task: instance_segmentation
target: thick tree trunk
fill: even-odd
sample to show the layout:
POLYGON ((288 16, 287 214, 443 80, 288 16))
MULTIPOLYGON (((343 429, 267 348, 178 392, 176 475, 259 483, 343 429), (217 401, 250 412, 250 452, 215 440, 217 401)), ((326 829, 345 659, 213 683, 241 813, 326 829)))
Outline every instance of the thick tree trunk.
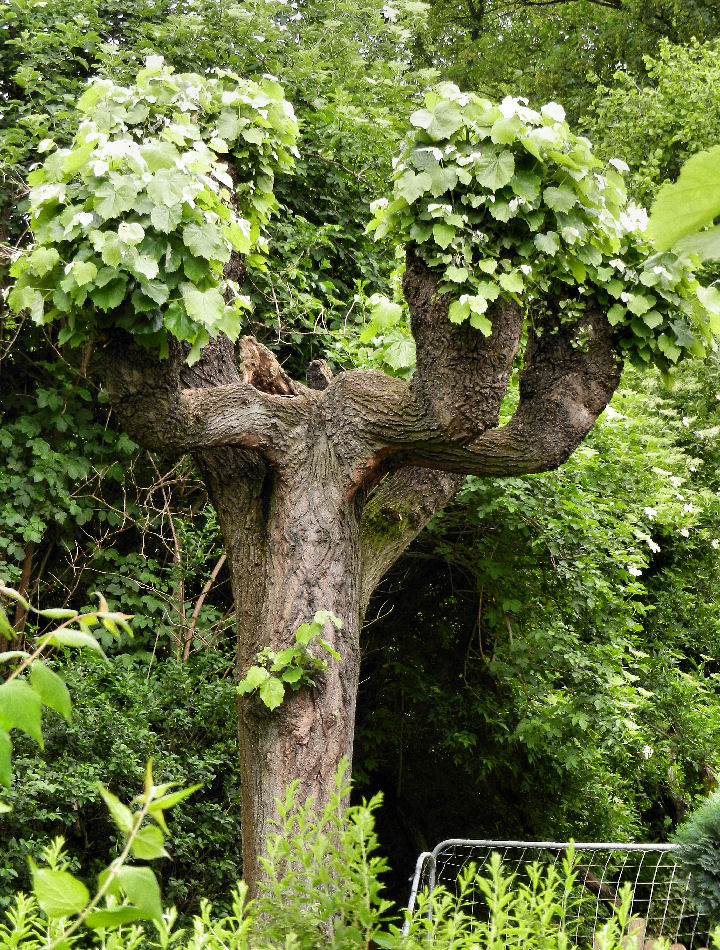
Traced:
MULTIPOLYGON (((267 523, 267 563, 261 621, 254 629, 239 630, 239 668, 242 674, 255 662, 255 654, 266 646, 275 651, 294 645, 297 626, 311 621, 318 610, 328 610, 343 621, 340 631, 328 622, 323 634, 342 658, 338 662, 328 654, 328 671, 317 679, 316 685, 289 692, 277 710, 269 711, 257 696, 239 697, 239 731, 242 790, 243 870, 245 879, 253 889, 260 874, 258 859, 265 853, 267 836, 274 832, 275 798, 283 798, 288 780, 296 779, 298 801, 313 798, 315 809, 322 810, 334 786, 333 775, 341 758, 352 760, 355 707, 360 665, 359 635, 360 617, 359 586, 360 529, 356 508, 329 471, 324 478, 318 477, 317 458, 284 477, 278 477, 272 493, 267 523)), ((247 570, 243 563, 237 565, 238 574, 247 570)))

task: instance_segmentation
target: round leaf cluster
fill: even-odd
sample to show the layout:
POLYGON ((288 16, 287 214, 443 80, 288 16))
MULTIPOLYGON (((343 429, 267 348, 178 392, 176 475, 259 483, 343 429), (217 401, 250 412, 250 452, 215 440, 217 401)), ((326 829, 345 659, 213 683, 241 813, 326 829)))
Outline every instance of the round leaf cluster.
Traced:
POLYGON ((392 198, 375 201, 370 231, 413 247, 442 280, 438 292, 452 294, 448 318, 457 324, 467 320, 485 335, 491 334, 488 306, 498 298, 523 300, 531 313, 552 295, 561 299, 568 312, 576 313, 592 299, 604 308, 627 356, 640 365, 655 363, 666 370, 687 351, 701 355, 712 331, 720 329, 720 308, 716 296, 699 287, 690 262, 670 252, 657 253, 643 233, 647 218, 644 210, 628 204, 622 173, 628 167, 616 159, 603 168, 587 139, 572 134, 559 104, 549 103, 538 112, 509 96, 499 106, 447 83, 427 95, 425 106, 411 116, 412 131, 395 166, 392 198))
MULTIPOLYGON (((233 250, 247 256, 248 265, 263 266, 266 241, 260 232, 276 203, 272 192, 275 172, 292 166, 298 129, 293 110, 276 81, 268 76, 257 84, 222 70, 210 78, 194 74, 173 74, 160 57, 150 57, 132 87, 122 87, 105 78, 93 81, 79 100, 80 125, 70 148, 53 150, 41 166, 30 172, 30 223, 36 245, 14 262, 11 272, 17 279, 7 301, 15 311, 29 308, 35 323, 63 320, 58 342, 79 344, 94 331, 121 326, 143 345, 167 353, 167 333, 192 344, 189 361, 197 359, 203 346, 221 330, 234 338, 239 332, 242 310, 250 305, 233 281, 223 279, 223 270, 233 250), (219 157, 229 153, 233 160, 233 174, 219 157)), ((50 140, 41 143, 46 151, 55 148, 50 140)))

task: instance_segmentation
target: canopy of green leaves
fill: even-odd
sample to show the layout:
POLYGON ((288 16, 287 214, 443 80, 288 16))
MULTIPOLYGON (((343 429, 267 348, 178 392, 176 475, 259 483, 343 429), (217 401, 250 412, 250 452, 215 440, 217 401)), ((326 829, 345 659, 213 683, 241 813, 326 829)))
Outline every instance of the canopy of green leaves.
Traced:
POLYGON ((551 296, 560 297, 569 313, 584 309, 592 299, 604 308, 612 325, 618 327, 624 353, 639 365, 654 363, 666 370, 686 353, 702 353, 712 330, 720 329, 720 316, 714 306, 707 310, 695 295, 699 286, 688 263, 672 253, 657 254, 643 232, 647 220, 643 210, 628 204, 621 171, 628 166, 614 159, 604 169, 591 150, 590 142, 570 132, 561 107, 551 102, 537 112, 509 96, 498 106, 446 82, 426 97, 426 106, 410 116, 414 129, 396 163, 392 198, 374 202, 375 217, 370 226, 377 238, 387 235, 416 249, 441 278, 440 293, 450 293, 449 320, 460 323, 466 320, 487 336, 493 330, 485 311, 498 298, 525 300, 531 312, 551 296))
POLYGON ((246 255, 249 266, 262 266, 266 242, 260 233, 276 203, 272 193, 275 171, 291 168, 296 152, 297 122, 279 84, 269 77, 253 83, 224 70, 209 79, 194 73, 176 74, 157 56, 148 58, 134 85, 125 88, 102 78, 91 83, 78 102, 79 128, 70 148, 58 148, 29 176, 31 224, 36 244, 10 268, 17 280, 8 300, 15 312, 28 308, 36 324, 63 320, 58 343, 81 344, 92 331, 121 326, 143 345, 167 352, 167 333, 192 344, 189 361, 196 360, 203 346, 220 331, 238 336, 242 310, 250 305, 233 282, 223 280, 223 267, 234 251, 246 255), (234 179, 218 156, 232 154, 234 179))

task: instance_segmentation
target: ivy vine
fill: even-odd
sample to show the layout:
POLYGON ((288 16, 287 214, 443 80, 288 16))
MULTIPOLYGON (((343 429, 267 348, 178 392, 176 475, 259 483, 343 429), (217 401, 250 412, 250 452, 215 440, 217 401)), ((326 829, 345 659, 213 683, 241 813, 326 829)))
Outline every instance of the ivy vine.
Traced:
POLYGON ((122 87, 105 78, 93 81, 78 101, 79 127, 70 148, 57 148, 50 138, 40 143, 40 151, 50 153, 42 165, 30 172, 30 224, 36 244, 11 265, 16 282, 7 300, 15 312, 28 308, 35 323, 63 320, 58 342, 76 345, 111 326, 122 326, 141 344, 167 354, 167 333, 192 345, 188 361, 194 362, 211 337, 224 330, 232 339, 238 335, 243 311, 251 306, 235 281, 222 277, 233 250, 244 255, 248 266, 263 267, 267 243, 261 232, 276 204, 273 194, 274 174, 293 165, 298 129, 293 111, 278 83, 270 76, 253 83, 225 70, 208 77, 193 73, 174 74, 160 56, 151 56, 131 87, 122 87), (220 156, 232 157, 232 173, 220 156))
MULTIPOLYGON (((395 165, 392 196, 373 202, 374 217, 369 227, 377 239, 388 236, 398 243, 413 246, 428 265, 442 277, 438 292, 450 294, 449 319, 456 323, 468 322, 486 336, 492 332, 488 306, 498 298, 522 300, 530 312, 551 294, 566 298, 564 305, 573 312, 581 311, 592 298, 604 307, 611 325, 617 326, 624 354, 640 367, 653 363, 666 371, 685 354, 703 355, 712 333, 720 331, 720 298, 695 280, 693 259, 655 250, 644 231, 648 219, 643 209, 628 203, 622 172, 627 170, 625 163, 613 159, 605 168, 594 155, 589 141, 570 132, 561 106, 551 102, 538 111, 528 108, 525 100, 508 97, 498 105, 446 83, 426 95, 425 106, 409 117, 413 128, 395 165)), ((400 314, 384 309, 372 329, 387 328, 400 314)))

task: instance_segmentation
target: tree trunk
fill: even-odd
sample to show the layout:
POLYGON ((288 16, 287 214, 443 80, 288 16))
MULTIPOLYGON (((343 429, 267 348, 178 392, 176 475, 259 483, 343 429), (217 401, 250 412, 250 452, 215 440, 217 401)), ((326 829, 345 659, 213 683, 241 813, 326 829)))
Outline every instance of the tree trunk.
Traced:
MULTIPOLYGON (((322 633, 341 657, 339 663, 328 654, 328 670, 312 687, 304 686, 296 692, 287 691, 283 703, 271 713, 256 696, 239 697, 239 733, 242 794, 243 874, 253 891, 260 875, 259 858, 265 853, 267 837, 274 832, 275 798, 283 798, 288 780, 296 779, 298 801, 313 798, 316 810, 323 810, 334 787, 333 775, 341 758, 352 760, 355 707, 360 665, 359 630, 360 531, 357 505, 345 492, 330 451, 309 453, 305 444, 296 465, 289 465, 275 478, 270 495, 265 533, 266 568, 264 577, 257 577, 255 594, 263 609, 251 628, 242 619, 238 629, 238 663, 241 676, 255 662, 257 652, 267 647, 275 651, 294 645, 297 627, 312 620, 317 610, 328 610, 343 621, 339 631, 329 622, 322 633)), ((247 565, 241 554, 232 572, 247 577, 247 565)))

